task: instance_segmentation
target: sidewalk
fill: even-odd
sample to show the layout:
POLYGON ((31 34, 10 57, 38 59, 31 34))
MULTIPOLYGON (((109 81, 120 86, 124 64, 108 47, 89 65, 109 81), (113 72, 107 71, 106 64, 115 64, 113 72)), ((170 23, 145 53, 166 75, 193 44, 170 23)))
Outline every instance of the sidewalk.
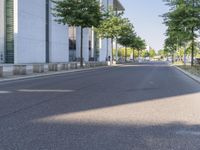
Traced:
POLYGON ((193 74, 185 70, 180 68, 180 67, 173 65, 171 65, 183 73, 187 76, 199 83, 200 83, 200 77, 193 74))
POLYGON ((84 71, 92 70, 94 69, 107 67, 109 66, 107 62, 87 62, 89 63, 84 63, 84 68, 82 68, 80 67, 80 63, 61 63, 43 64, 29 64, 11 65, 0 65, 0 82, 17 80, 21 80, 25 79, 41 77, 46 76, 56 75, 68 73, 84 71))

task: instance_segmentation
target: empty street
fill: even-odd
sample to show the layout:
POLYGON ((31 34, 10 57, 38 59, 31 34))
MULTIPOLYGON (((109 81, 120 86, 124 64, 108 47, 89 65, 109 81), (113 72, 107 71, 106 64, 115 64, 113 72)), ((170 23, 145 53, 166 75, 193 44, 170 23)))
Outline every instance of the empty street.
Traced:
POLYGON ((77 72, 59 75, 8 82, 0 82, 0 150, 159 150, 200 150, 200 85, 176 69, 163 63, 149 63, 151 64, 131 65, 122 65, 114 67, 101 68, 88 71, 77 72))

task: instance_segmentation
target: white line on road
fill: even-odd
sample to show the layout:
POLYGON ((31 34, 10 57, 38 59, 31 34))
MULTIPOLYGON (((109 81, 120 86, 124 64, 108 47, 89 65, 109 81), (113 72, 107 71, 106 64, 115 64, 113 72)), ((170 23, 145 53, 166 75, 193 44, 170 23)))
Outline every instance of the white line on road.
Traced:
POLYGON ((74 92, 74 90, 67 90, 53 89, 21 89, 16 91, 21 92, 35 93, 41 93, 39 92, 43 93, 41 92, 47 92, 60 93, 67 93, 74 92))
POLYGON ((200 136, 200 131, 192 131, 180 130, 181 131, 177 131, 176 134, 183 135, 189 135, 200 136))
POLYGON ((11 91, 0 91, 0 94, 6 94, 13 93, 11 91))

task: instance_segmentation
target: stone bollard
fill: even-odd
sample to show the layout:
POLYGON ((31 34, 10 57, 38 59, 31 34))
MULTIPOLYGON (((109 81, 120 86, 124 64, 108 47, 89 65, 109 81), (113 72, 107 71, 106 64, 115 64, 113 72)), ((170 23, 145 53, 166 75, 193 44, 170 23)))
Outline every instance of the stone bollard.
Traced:
POLYGON ((33 74, 33 65, 26 65, 26 74, 28 75, 33 74))
POLYGON ((14 65, 13 71, 13 75, 26 75, 27 71, 26 73, 26 65, 14 65))
POLYGON ((49 65, 47 64, 43 64, 44 66, 44 73, 47 73, 49 70, 49 65))
POLYGON ((0 77, 3 77, 3 66, 0 66, 0 77))
POLYGON ((58 64, 49 64, 48 66, 48 70, 51 71, 58 71, 58 64))
POLYGON ((75 63, 70 63, 70 69, 76 69, 77 68, 77 64, 75 63))
MULTIPOLYGON (((81 67, 80 63, 77 63, 77 69, 80 69, 81 67)), ((85 63, 83 63, 83 68, 85 68, 85 63)))
POLYGON ((90 67, 90 63, 86 62, 85 64, 85 68, 89 68, 90 67))
POLYGON ((101 66, 99 62, 95 62, 95 66, 97 67, 101 66))
POLYGON ((95 67, 95 63, 93 61, 91 64, 92 69, 93 68, 95 67))
POLYGON ((34 64, 33 67, 33 73, 43 73, 44 71, 44 65, 42 64, 34 64))
POLYGON ((64 64, 64 70, 69 70, 70 68, 70 64, 66 63, 68 64, 64 64))
POLYGON ((61 71, 65 70, 65 64, 61 64, 63 63, 59 64, 58 65, 58 71, 61 71))

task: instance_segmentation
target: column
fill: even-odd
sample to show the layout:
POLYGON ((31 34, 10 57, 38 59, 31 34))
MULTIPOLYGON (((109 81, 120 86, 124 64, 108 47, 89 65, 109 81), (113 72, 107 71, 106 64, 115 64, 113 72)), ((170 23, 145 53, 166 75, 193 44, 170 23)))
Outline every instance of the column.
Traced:
POLYGON ((5 0, 0 0, 0 23, 1 21, 0 26, 0 63, 3 63, 4 61, 4 57, 5 45, 4 40, 5 42, 5 25, 4 27, 5 21, 4 23, 5 17, 4 18, 5 14, 5 8, 4 10, 5 6, 5 0))

